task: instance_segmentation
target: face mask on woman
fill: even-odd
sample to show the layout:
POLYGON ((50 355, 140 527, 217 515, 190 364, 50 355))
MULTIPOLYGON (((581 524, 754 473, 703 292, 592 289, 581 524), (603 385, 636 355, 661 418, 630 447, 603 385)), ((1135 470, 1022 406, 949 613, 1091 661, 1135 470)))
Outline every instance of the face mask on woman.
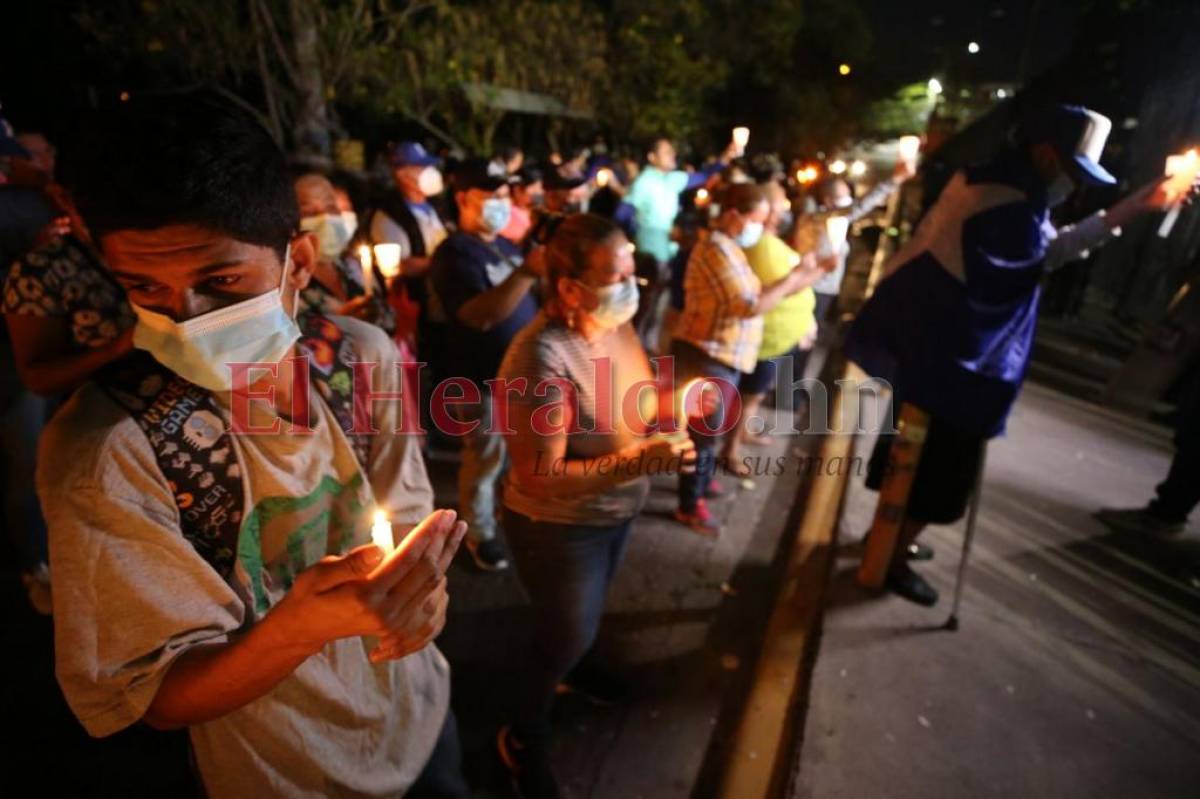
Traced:
POLYGON ((511 216, 511 204, 508 198, 498 198, 494 197, 484 200, 481 211, 481 221, 486 230, 491 234, 497 234, 507 226, 511 216))
POLYGON ((134 346, 147 351, 160 363, 184 379, 211 391, 229 390, 232 386, 230 363, 274 364, 280 361, 300 337, 301 331, 293 318, 284 308, 281 297, 290 263, 290 245, 285 254, 280 285, 264 294, 180 322, 132 303, 137 320, 134 332, 134 346))
POLYGON ((357 216, 352 212, 334 214, 322 214, 301 218, 299 226, 302 231, 311 232, 317 237, 320 256, 326 260, 332 260, 341 255, 351 240, 357 227, 357 216))
POLYGON ((596 324, 605 329, 614 329, 628 322, 637 313, 639 298, 639 291, 635 277, 630 276, 619 282, 599 288, 586 287, 598 300, 597 307, 586 312, 596 324))
POLYGON ((757 244, 763 233, 764 227, 763 222, 747 221, 741 231, 736 238, 738 245, 745 249, 752 247, 757 244))

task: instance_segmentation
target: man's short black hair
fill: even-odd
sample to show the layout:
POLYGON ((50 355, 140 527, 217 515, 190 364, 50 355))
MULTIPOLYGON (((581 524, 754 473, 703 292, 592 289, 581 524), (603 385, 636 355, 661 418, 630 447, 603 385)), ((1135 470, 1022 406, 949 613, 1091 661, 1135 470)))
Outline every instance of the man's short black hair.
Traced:
POLYGON ((249 112, 208 89, 135 97, 100 115, 95 126, 89 126, 68 170, 67 183, 93 237, 119 230, 147 230, 177 224, 191 224, 222 233, 244 243, 273 247, 281 256, 298 225, 298 208, 285 157, 270 135, 249 112))

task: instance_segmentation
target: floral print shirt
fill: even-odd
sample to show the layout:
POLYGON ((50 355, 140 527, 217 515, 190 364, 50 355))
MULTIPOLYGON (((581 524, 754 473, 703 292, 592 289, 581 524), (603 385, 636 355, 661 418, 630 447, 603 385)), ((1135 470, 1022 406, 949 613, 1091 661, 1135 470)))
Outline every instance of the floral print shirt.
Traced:
POLYGON ((72 235, 65 235, 32 250, 11 266, 4 286, 3 313, 65 319, 69 325, 72 338, 80 348, 96 349, 108 345, 134 324, 135 318, 123 291, 93 251, 72 235))

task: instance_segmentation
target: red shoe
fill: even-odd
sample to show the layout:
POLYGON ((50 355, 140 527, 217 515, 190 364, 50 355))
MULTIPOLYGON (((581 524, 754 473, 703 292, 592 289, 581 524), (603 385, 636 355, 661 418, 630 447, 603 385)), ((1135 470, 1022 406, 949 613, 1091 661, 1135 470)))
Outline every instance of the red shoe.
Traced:
POLYGON ((721 525, 710 512, 704 499, 700 499, 697 503, 695 510, 691 512, 686 512, 681 509, 676 509, 673 514, 673 518, 678 522, 687 526, 699 534, 711 537, 715 537, 719 534, 721 525))
POLYGON ((724 488, 716 477, 713 477, 708 484, 704 492, 704 497, 708 499, 715 499, 723 497, 726 493, 724 488))

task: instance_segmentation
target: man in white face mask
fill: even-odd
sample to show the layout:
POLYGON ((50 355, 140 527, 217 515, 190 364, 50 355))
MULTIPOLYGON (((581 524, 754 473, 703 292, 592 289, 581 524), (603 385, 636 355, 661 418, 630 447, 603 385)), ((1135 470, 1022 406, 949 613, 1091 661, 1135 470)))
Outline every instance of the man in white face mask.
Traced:
POLYGON ((423 146, 415 142, 401 142, 392 148, 389 158, 395 191, 385 194, 371 220, 370 231, 372 243, 395 243, 401 246, 401 274, 407 277, 419 277, 427 271, 432 254, 447 235, 447 230, 432 200, 443 194, 445 187, 437 158, 426 151, 423 146))
POLYGON ((357 227, 357 217, 353 211, 342 211, 332 184, 324 175, 309 173, 297 178, 294 185, 300 212, 300 229, 314 236, 317 255, 310 284, 300 292, 300 306, 302 311, 353 316, 381 327, 389 335, 395 332, 395 317, 388 303, 386 281, 369 263, 365 268, 356 254, 349 247, 357 227))
POLYGON ((446 662, 431 642, 442 626, 447 598, 441 574, 466 530, 450 511, 432 512, 432 493, 414 437, 389 434, 399 426, 398 402, 375 402, 372 423, 389 435, 353 437, 341 425, 339 387, 316 377, 341 363, 341 353, 378 364, 373 390, 397 393, 401 382, 390 340, 377 328, 346 317, 296 317, 297 296, 314 271, 318 236, 296 232, 299 218, 283 155, 252 116, 212 93, 193 92, 175 97, 135 98, 89 128, 91 152, 82 154, 74 187, 80 210, 138 315, 134 345, 145 351, 84 385, 57 414, 43 437, 38 483, 49 526, 56 623, 56 673, 68 702, 91 736, 106 736, 140 721, 157 728, 188 728, 197 767, 208 795, 326 795, 333 784, 345 793, 401 795, 420 779, 460 780, 446 662), (249 384, 233 388, 232 361, 257 364, 249 384), (386 508, 383 532, 373 544, 373 512, 386 508), (307 364, 312 391, 298 368, 307 364))
POLYGON ((818 204, 816 212, 803 215, 798 221, 795 238, 800 252, 812 252, 817 256, 824 273, 813 286, 816 303, 814 315, 819 324, 825 320, 840 293, 850 249, 848 241, 831 241, 827 235, 826 220, 831 216, 844 216, 850 226, 885 203, 904 181, 913 175, 907 162, 900 158, 891 177, 881 181, 857 201, 849 184, 840 177, 832 176, 820 185, 816 195, 818 204))
POLYGON ((473 429, 462 436, 463 459, 459 475, 459 506, 471 529, 467 545, 478 567, 488 571, 499 571, 508 567, 508 559, 500 544, 495 521, 496 490, 506 461, 504 438, 492 430, 487 380, 493 379, 512 337, 532 320, 537 311, 536 288, 539 276, 524 262, 517 246, 499 235, 509 222, 511 211, 510 188, 506 180, 488 171, 486 160, 478 159, 464 163, 454 174, 455 200, 459 210, 459 229, 438 248, 429 275, 435 297, 449 319, 444 361, 433 365, 443 378, 465 378, 478 390, 480 402, 454 405, 456 411, 473 429))

